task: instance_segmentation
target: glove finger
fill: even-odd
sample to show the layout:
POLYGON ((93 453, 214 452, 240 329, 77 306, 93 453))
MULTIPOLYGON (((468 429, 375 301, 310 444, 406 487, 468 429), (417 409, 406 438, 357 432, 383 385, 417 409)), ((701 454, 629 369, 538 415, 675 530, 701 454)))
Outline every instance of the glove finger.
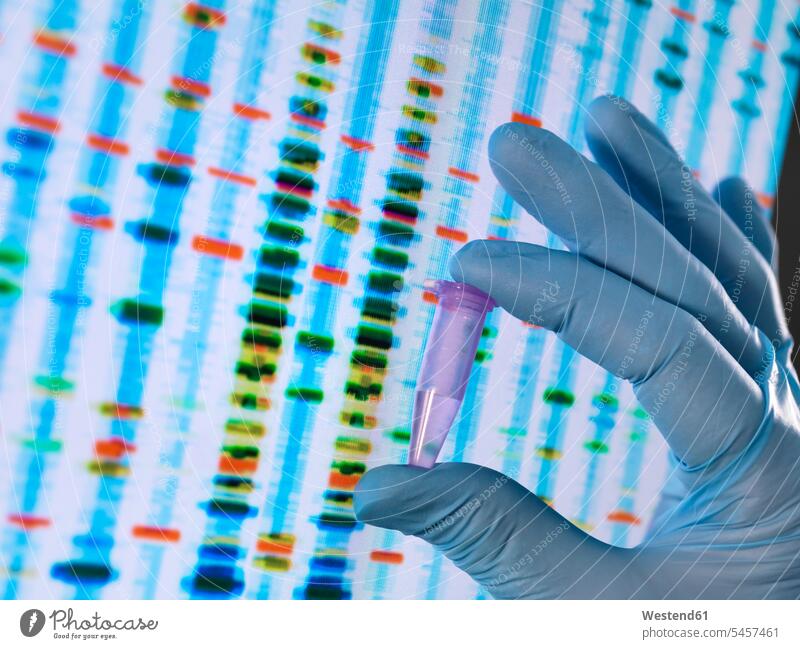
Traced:
POLYGON ((641 126, 649 120, 628 103, 615 97, 599 97, 589 107, 585 122, 587 142, 594 156, 605 170, 633 199, 661 222, 687 250, 715 274, 735 305, 748 321, 762 330, 777 346, 788 340, 788 331, 783 318, 780 297, 770 265, 758 250, 703 188, 672 147, 653 135, 654 125, 647 129, 641 126))
POLYGON ((777 267, 777 257, 776 238, 761 207, 756 199, 755 194, 745 181, 737 177, 730 177, 721 181, 712 192, 712 196, 739 229, 752 243, 770 265, 774 273, 777 267))
POLYGON ((584 533, 511 478, 487 468, 465 463, 444 463, 428 469, 398 465, 380 466, 366 473, 355 487, 354 506, 357 518, 363 522, 415 536, 433 545, 497 598, 629 597, 639 584, 627 570, 633 552, 607 545, 584 533))
POLYGON ((577 255, 530 244, 506 241, 473 241, 452 257, 449 270, 455 280, 470 283, 491 295, 499 305, 518 318, 554 331, 566 344, 610 372, 633 383, 635 393, 679 459, 691 470, 725 457, 726 463, 744 448, 758 428, 763 412, 763 396, 759 387, 697 320, 685 311, 577 255))
POLYGON ((642 207, 635 202, 604 170, 581 155, 565 142, 550 132, 522 124, 511 123, 502 126, 493 133, 489 146, 492 169, 505 190, 530 213, 561 239, 568 248, 598 265, 634 282, 659 297, 680 307, 703 321, 706 327, 751 375, 760 370, 762 359, 760 343, 751 326, 736 308, 714 275, 642 207))

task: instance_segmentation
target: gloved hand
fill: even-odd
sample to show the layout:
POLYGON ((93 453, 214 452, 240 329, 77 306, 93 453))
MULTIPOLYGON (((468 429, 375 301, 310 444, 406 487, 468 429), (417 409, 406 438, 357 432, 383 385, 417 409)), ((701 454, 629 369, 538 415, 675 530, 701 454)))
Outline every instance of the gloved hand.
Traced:
POLYGON ((494 174, 514 199, 562 240, 568 252, 508 241, 472 241, 455 255, 449 268, 453 278, 482 288, 512 315, 554 331, 568 346, 628 382, 670 447, 673 465, 661 508, 643 545, 628 549, 606 545, 577 528, 519 484, 490 469, 470 464, 444 463, 429 469, 390 465, 367 471, 355 490, 355 509, 359 520, 419 537, 434 545, 496 598, 797 598, 800 594, 800 386, 789 362, 791 345, 772 268, 774 241, 751 191, 738 179, 724 180, 712 195, 706 193, 658 129, 624 100, 604 96, 588 107, 586 135, 597 164, 587 160, 551 132, 520 124, 501 125, 490 138, 489 153, 494 174))

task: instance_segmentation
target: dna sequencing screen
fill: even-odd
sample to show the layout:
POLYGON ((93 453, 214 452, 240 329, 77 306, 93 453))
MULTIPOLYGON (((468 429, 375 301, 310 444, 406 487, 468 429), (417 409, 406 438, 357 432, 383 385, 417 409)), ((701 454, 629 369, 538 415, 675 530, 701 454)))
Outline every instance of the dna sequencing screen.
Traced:
MULTIPOLYGON (((798 5, 770 0, 380 0, 206 0, 202 3, 173 0, 0 2, 2 79, 0 177, 0 592, 4 598, 479 598, 487 596, 427 544, 357 522, 352 509, 353 486, 371 465, 405 461, 415 380, 435 305, 424 280, 447 277, 448 256, 470 239, 499 238, 560 245, 499 188, 489 168, 485 145, 493 128, 508 121, 544 126, 583 151, 582 108, 606 91, 629 98, 664 129, 706 186, 734 173, 748 179, 765 207, 771 207, 800 65, 798 5)), ((495 309, 487 320, 462 409, 440 459, 486 464, 512 476, 598 538, 628 547, 643 538, 669 464, 664 444, 626 386, 554 338, 495 309)))

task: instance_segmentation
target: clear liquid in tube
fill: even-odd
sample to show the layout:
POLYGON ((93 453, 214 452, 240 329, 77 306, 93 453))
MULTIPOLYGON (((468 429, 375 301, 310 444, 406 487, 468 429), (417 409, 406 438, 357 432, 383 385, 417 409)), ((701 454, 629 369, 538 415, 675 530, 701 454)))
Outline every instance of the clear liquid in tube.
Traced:
POLYGON ((413 414, 411 439, 409 449, 410 456, 408 462, 413 465, 428 468, 433 467, 446 439, 448 433, 458 413, 462 400, 439 394, 433 389, 416 390, 413 414), (428 437, 423 440, 418 439, 423 432, 428 437))

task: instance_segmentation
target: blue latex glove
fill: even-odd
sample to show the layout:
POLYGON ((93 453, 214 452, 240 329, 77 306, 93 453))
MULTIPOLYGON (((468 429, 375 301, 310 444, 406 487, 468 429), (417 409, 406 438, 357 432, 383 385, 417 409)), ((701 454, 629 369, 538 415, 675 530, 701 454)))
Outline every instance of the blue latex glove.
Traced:
POLYGON ((492 135, 488 150, 495 175, 514 199, 562 240, 569 252, 507 241, 473 241, 453 256, 451 276, 485 290, 510 314, 554 331, 568 346, 628 382, 671 448, 674 466, 657 516, 643 545, 629 549, 607 545, 580 530, 519 484, 493 470, 469 464, 442 463, 429 470, 406 466, 381 466, 366 473, 356 488, 355 507, 359 520, 426 540, 444 553, 496 598, 581 598, 794 598, 800 596, 800 388, 788 361, 791 345, 772 268, 774 241, 751 191, 739 180, 726 180, 711 195, 701 187, 659 130, 628 103, 606 96, 591 104, 586 120, 587 138, 598 165, 589 161, 549 131, 519 124, 505 124, 492 135))

